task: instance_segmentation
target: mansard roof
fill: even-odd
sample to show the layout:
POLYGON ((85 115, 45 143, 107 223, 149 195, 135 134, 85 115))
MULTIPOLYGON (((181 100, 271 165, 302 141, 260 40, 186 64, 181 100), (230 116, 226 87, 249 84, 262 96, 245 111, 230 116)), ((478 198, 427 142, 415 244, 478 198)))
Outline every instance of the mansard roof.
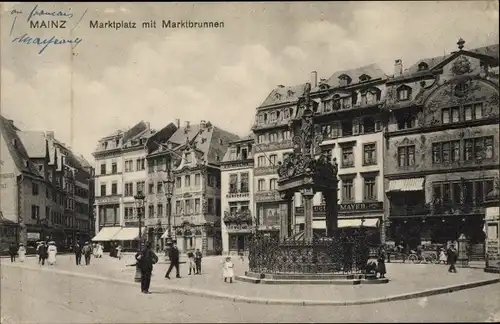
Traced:
MULTIPOLYGON (((382 78, 382 79, 388 77, 377 64, 373 63, 368 65, 357 68, 335 72, 332 76, 328 79, 324 83, 328 84, 330 88, 336 88, 340 87, 340 77, 346 75, 353 81, 348 85, 352 85, 360 83, 360 77, 364 75, 369 76, 372 80, 382 78)), ((316 91, 318 89, 312 89, 312 91, 316 91)))

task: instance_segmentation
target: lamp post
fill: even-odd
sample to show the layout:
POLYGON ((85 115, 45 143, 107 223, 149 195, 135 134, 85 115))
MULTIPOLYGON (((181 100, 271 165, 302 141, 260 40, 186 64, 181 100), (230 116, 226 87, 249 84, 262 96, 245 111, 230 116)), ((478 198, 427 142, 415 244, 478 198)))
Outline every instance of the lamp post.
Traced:
MULTIPOLYGON (((142 214, 144 207, 145 196, 144 195, 140 190, 134 197, 135 201, 138 218, 139 230, 139 238, 138 251, 140 252, 142 248, 142 214)), ((136 265, 136 269, 135 280, 136 282, 140 282, 142 277, 142 274, 140 268, 136 265)))
POLYGON ((171 202, 173 194, 174 186, 174 178, 171 169, 168 167, 166 171, 166 177, 164 181, 163 180, 165 190, 165 194, 167 199, 167 215, 168 219, 167 230, 167 242, 166 244, 167 248, 170 248, 172 241, 171 220, 172 214, 172 206, 171 202))

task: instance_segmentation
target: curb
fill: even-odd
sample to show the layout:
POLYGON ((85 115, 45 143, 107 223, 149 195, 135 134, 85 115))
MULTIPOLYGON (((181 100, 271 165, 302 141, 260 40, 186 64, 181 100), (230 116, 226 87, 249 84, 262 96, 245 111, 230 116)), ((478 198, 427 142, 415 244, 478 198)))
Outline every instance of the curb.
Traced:
MULTIPOLYGON (((493 284, 500 283, 500 278, 490 279, 450 286, 430 289, 416 292, 363 300, 340 301, 324 300, 305 300, 283 299, 274 299, 233 295, 206 290, 190 288, 166 286, 159 289, 162 292, 171 292, 189 296, 203 297, 238 302, 254 304, 277 305, 314 306, 349 306, 373 304, 413 299, 449 293, 467 289, 470 289, 493 284)), ((2 264, 2 266, 15 267, 33 271, 42 271, 62 274, 77 277, 133 286, 139 285, 133 281, 129 281, 98 276, 80 273, 76 273, 65 270, 52 269, 48 268, 40 268, 38 269, 7 264, 2 264)))

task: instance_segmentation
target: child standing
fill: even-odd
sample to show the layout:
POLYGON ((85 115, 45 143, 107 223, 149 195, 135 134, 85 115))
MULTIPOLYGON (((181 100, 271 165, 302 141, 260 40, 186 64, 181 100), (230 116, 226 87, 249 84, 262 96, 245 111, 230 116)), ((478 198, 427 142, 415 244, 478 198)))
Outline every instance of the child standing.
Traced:
POLYGON ((121 254, 122 249, 121 245, 118 245, 116 248, 116 257, 120 260, 121 260, 122 252, 121 254))
POLYGON ((193 252, 191 251, 190 250, 187 254, 189 263, 189 271, 188 275, 192 275, 191 274, 193 271, 193 276, 196 272, 195 261, 195 257, 193 252))
POLYGON ((224 282, 227 282, 228 277, 231 284, 233 282, 234 272, 234 265, 231 260, 231 257, 228 256, 223 263, 223 272, 224 282))
POLYGON ((440 249, 438 264, 440 264, 442 261, 446 266, 447 261, 447 257, 445 252, 443 248, 440 249))

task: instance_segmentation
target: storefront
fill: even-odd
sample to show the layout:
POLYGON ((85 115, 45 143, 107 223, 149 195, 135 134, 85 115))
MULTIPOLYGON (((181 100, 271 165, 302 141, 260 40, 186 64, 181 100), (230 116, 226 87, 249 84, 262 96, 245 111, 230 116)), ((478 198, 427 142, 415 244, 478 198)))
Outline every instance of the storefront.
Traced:
POLYGON ((500 214, 499 199, 500 197, 498 188, 487 195, 486 206, 486 222, 485 226, 486 238, 486 267, 484 271, 496 273, 500 273, 500 238, 499 234, 500 226, 500 214))

